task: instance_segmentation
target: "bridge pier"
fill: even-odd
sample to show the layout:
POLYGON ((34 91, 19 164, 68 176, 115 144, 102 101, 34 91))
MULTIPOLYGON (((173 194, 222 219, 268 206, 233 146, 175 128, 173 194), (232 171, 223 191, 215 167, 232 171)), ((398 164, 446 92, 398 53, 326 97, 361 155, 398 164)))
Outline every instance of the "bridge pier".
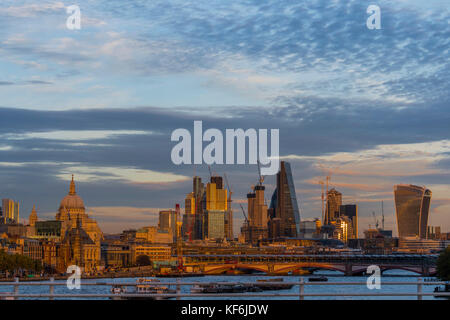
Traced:
POLYGON ((274 266, 273 264, 269 264, 267 265, 268 269, 267 273, 269 274, 273 274, 274 272, 274 266))
POLYGON ((422 275, 427 277, 430 276, 430 271, 428 266, 422 266, 422 275))
POLYGON ((347 263, 346 265, 345 263, 345 273, 344 271, 345 276, 352 276, 353 274, 353 268, 352 264, 347 263))

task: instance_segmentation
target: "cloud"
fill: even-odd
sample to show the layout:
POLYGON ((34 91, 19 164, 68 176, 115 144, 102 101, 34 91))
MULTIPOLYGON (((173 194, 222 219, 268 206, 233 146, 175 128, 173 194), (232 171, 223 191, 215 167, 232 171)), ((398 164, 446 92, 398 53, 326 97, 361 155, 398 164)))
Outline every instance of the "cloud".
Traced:
MULTIPOLYGON (((316 162, 335 168, 331 183, 343 191, 346 201, 359 202, 361 217, 369 216, 379 201, 385 200, 386 209, 393 213, 392 185, 400 182, 424 184, 439 193, 449 177, 449 82, 449 11, 442 1, 425 3, 381 0, 377 3, 382 8, 382 30, 368 30, 365 25, 367 3, 351 0, 292 2, 244 0, 151 1, 137 2, 85 0, 82 4, 82 30, 70 31, 65 28, 66 13, 63 2, 5 1, 0 6, 0 56, 2 104, 0 111, 0 168, 4 195, 22 199, 26 213, 35 201, 50 213, 67 191, 67 173, 76 172, 87 203, 96 207, 170 207, 182 201, 192 185, 186 178, 196 174, 208 177, 207 167, 172 165, 170 134, 176 128, 192 129, 193 120, 203 120, 204 128, 280 128, 280 153, 291 162, 303 217, 320 216, 320 186, 315 183, 324 176, 316 162)), ((236 199, 244 198, 251 185, 257 182, 257 166, 225 166, 213 166, 218 173, 228 172, 236 199)), ((443 215, 446 200, 440 194, 432 205, 443 215)), ((275 183, 274 177, 267 177, 266 198, 270 199, 275 183)))
POLYGON ((61 11, 65 9, 64 2, 57 2, 47 3, 33 4, 29 4, 18 6, 0 7, 0 15, 6 15, 14 17, 22 18, 26 18, 33 17, 47 13, 52 13, 61 11))

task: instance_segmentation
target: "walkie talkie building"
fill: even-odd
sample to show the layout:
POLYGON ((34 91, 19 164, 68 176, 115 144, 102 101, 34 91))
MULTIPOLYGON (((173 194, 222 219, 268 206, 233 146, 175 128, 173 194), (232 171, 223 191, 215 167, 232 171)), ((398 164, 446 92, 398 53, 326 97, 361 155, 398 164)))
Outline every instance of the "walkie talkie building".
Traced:
POLYGON ((430 190, 424 187, 412 185, 396 185, 394 188, 394 193, 398 231, 399 237, 416 237, 425 239, 427 236, 427 228, 430 204, 432 194, 430 190))

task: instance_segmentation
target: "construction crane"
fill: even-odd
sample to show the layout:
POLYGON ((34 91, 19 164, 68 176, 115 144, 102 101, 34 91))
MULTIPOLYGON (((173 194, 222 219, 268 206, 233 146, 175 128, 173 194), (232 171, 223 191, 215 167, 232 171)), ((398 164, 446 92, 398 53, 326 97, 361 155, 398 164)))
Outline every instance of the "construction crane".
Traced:
POLYGON ((208 165, 208 168, 210 176, 210 181, 212 177, 212 172, 211 167, 212 166, 208 165))
POLYGON ((373 210, 372 214, 376 228, 377 230, 379 226, 379 222, 376 218, 375 212, 373 210))
POLYGON ((324 199, 325 201, 324 196, 324 181, 320 181, 318 182, 321 186, 321 205, 322 221, 323 225, 324 223, 324 218, 325 220, 324 213, 324 199))
POLYGON ((224 173, 224 177, 226 185, 228 192, 228 202, 230 203, 232 202, 231 197, 232 193, 233 193, 229 184, 228 179, 226 173, 224 173))
POLYGON ((245 221, 246 226, 247 224, 247 231, 248 229, 250 243, 252 243, 252 235, 249 219, 248 219, 244 209, 242 205, 243 204, 239 204, 241 208, 244 215, 245 221))
POLYGON ((226 186, 228 191, 227 206, 227 218, 228 228, 226 231, 226 238, 228 237, 232 238, 232 234, 233 214, 232 210, 231 205, 232 200, 231 197, 233 193, 228 180, 226 173, 224 173, 224 177, 226 186))
POLYGON ((324 167, 320 162, 318 165, 320 167, 324 174, 326 178, 326 202, 325 211, 324 216, 325 214, 324 224, 326 223, 327 225, 330 221, 329 220, 328 214, 329 216, 328 209, 328 198, 329 186, 329 182, 331 179, 332 173, 331 169, 328 169, 324 167))
POLYGON ((382 200, 382 228, 384 231, 385 227, 385 223, 384 208, 384 203, 382 200))
POLYGON ((239 204, 241 208, 245 219, 245 223, 248 225, 249 225, 249 221, 246 214, 244 209, 242 205, 243 204, 239 204))
POLYGON ((259 179, 259 185, 262 186, 265 177, 262 175, 261 174, 261 167, 260 162, 261 161, 257 160, 258 169, 259 179))

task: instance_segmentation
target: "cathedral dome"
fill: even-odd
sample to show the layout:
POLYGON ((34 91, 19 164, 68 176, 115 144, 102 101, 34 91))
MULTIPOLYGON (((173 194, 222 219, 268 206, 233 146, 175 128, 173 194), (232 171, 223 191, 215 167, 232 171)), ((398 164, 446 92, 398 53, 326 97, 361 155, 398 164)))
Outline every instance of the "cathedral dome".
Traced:
POLYGON ((75 189, 75 185, 73 175, 72 176, 72 180, 70 184, 70 187, 69 194, 65 196, 62 200, 60 204, 60 210, 63 209, 67 210, 76 209, 84 209, 84 203, 81 197, 77 195, 75 189))

